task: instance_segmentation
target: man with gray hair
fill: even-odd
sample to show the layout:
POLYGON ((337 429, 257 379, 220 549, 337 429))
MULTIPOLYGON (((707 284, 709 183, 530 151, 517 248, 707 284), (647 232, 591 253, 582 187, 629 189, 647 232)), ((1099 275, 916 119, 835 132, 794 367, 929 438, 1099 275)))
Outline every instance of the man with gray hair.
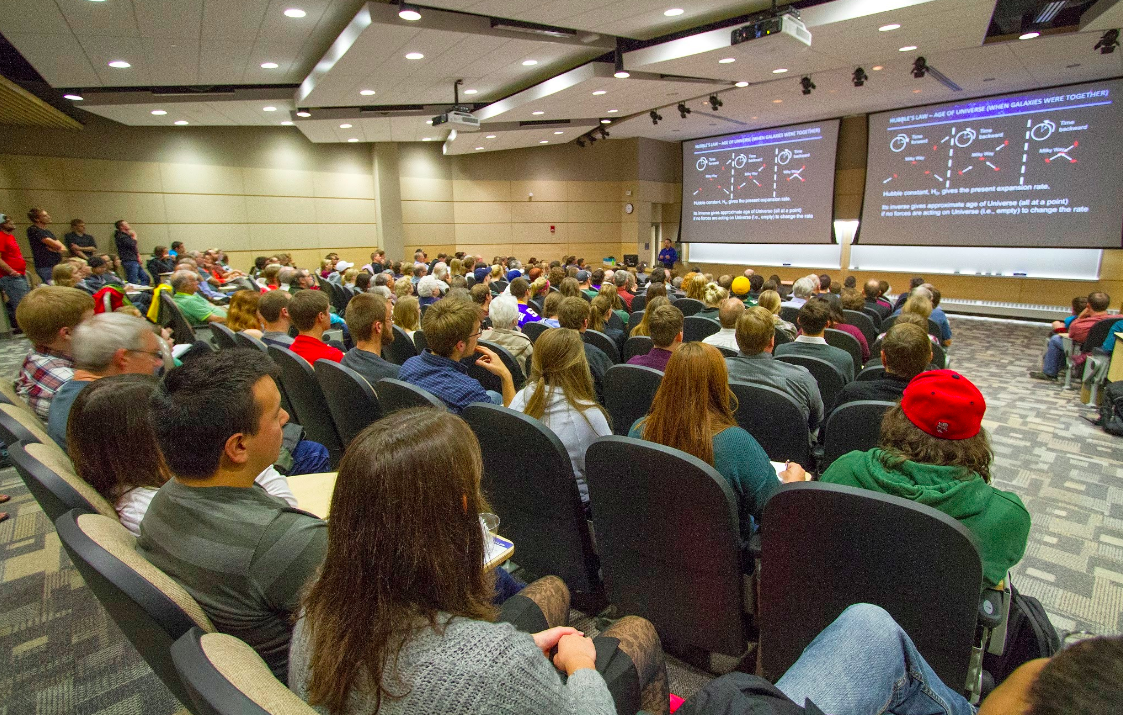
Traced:
POLYGON ((499 296, 490 301, 488 312, 492 327, 482 332, 480 339, 503 347, 514 356, 522 369, 525 376, 527 373, 527 365, 533 355, 533 346, 530 338, 519 330, 518 325, 520 317, 519 303, 511 294, 499 296))
POLYGON ((77 395, 90 383, 100 378, 122 374, 153 374, 165 363, 166 347, 154 332, 153 326, 144 319, 121 313, 103 313, 95 315, 77 326, 74 331, 72 348, 75 365, 74 377, 58 389, 51 402, 47 426, 48 433, 63 449, 67 449, 66 433, 69 414, 77 395))
POLYGON ((806 276, 795 281, 792 290, 792 296, 789 300, 782 303, 782 307, 792 307, 799 309, 807 302, 816 291, 816 280, 813 280, 810 276, 806 276))
POLYGON ((193 325, 202 325, 213 322, 224 323, 226 319, 226 311, 208 302, 199 292, 200 285, 199 276, 194 272, 187 270, 177 270, 171 277, 169 282, 174 292, 173 299, 175 303, 193 325))

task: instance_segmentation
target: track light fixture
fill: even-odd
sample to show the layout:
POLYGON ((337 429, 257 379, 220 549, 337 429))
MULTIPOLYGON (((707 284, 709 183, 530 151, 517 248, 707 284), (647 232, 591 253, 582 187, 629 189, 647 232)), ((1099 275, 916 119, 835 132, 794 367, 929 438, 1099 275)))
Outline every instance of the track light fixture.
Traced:
POLYGON ((713 111, 717 111, 723 104, 720 98, 715 94, 711 94, 708 99, 710 105, 713 111))
POLYGON ((578 137, 575 142, 576 143, 578 147, 583 148, 587 145, 582 137, 578 137))
POLYGON ((398 14, 400 18, 409 21, 417 21, 421 19, 421 15, 417 7, 403 2, 398 2, 399 9, 398 14))
POLYGON ((610 134, 602 125, 599 129, 600 134, 602 139, 605 139, 609 138, 610 134))
POLYGON ((913 77, 917 79, 921 79, 925 77, 929 69, 924 57, 918 57, 914 62, 912 72, 913 77))
POLYGON ((664 118, 654 109, 649 112, 649 117, 651 118, 653 125, 656 125, 664 118))
POLYGON ((1094 46, 1094 50, 1098 50, 1102 54, 1112 54, 1119 45, 1119 29, 1109 29, 1094 46))
POLYGON ((618 48, 615 54, 614 73, 614 77, 622 79, 630 77, 630 73, 624 68, 623 59, 623 52, 618 48))
POLYGON ((803 76, 800 81, 801 86, 803 95, 807 95, 811 94, 812 90, 816 89, 816 86, 813 82, 809 76, 803 76))
POLYGON ((685 119, 692 111, 683 101, 677 104, 677 109, 680 114, 681 118, 685 119))
POLYGON ((855 87, 861 87, 869 77, 863 68, 859 67, 854 70, 852 77, 852 82, 855 87))
POLYGON ((588 140, 590 144, 594 144, 597 140, 596 136, 594 134, 590 133, 587 137, 588 140))

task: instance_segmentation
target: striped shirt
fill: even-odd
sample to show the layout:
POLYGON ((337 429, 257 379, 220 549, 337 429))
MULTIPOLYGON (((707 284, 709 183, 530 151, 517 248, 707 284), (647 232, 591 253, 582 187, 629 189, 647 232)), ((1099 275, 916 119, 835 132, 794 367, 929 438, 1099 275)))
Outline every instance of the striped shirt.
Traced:
POLYGON ((136 548, 141 555, 184 587, 198 602, 219 631, 235 636, 252 646, 281 681, 286 683, 292 620, 299 606, 301 591, 323 562, 327 544, 326 523, 312 515, 291 507, 282 499, 270 495, 259 487, 188 487, 173 478, 159 489, 141 522, 136 548))

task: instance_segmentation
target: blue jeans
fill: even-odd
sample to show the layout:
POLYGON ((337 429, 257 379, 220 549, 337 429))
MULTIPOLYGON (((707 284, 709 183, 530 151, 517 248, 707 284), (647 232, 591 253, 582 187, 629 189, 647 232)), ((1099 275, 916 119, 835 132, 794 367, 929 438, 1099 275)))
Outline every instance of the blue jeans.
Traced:
POLYGON ((123 261, 122 265, 126 273, 126 280, 130 283, 137 285, 148 285, 149 283, 146 275, 141 270, 140 262, 130 261, 123 261))
POLYGON ((0 289, 7 295, 10 307, 13 313, 22 299, 30 290, 29 285, 25 277, 19 274, 13 274, 0 277, 0 289))
POLYGON ((292 451, 293 465, 289 472, 289 476, 322 473, 329 471, 329 454, 327 448, 320 444, 309 440, 300 440, 292 451))
POLYGON ((1045 374, 1053 377, 1057 376, 1062 368, 1065 364, 1065 360, 1063 338, 1058 334, 1050 337, 1048 344, 1046 353, 1044 357, 1042 370, 1045 374))
POLYGON ((53 266, 42 267, 36 266, 35 270, 41 281, 45 284, 50 284, 52 280, 53 266))
POLYGON ((908 635, 883 608, 868 604, 858 604, 849 607, 806 648, 797 662, 777 681, 776 687, 801 707, 808 698, 824 712, 834 715, 870 715, 874 713, 892 713, 896 715, 974 715, 976 710, 964 697, 941 682, 916 649, 908 635))

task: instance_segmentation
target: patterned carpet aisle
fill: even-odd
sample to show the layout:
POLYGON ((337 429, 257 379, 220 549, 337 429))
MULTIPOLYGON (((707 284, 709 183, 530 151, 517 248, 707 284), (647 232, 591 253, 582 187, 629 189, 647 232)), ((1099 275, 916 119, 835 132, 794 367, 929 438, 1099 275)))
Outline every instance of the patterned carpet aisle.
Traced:
MULTIPOLYGON (((1123 632, 1123 440, 1108 436, 1079 417, 1089 409, 1079 404, 1077 392, 1028 379, 1027 371, 1038 367, 1049 330, 1044 325, 983 319, 951 318, 956 339, 950 352, 953 366, 978 384, 988 402, 986 425, 996 453, 995 482, 1021 495, 1034 521, 1026 558, 1013 572, 1017 588, 1041 599, 1059 630, 1086 629, 1102 634, 1123 632)), ((84 586, 62 549, 52 527, 11 468, 0 470, 0 493, 12 494, 12 502, 0 508, 14 516, 0 526, 0 715, 59 714, 166 715, 180 708, 84 586)), ((670 672, 673 691, 687 697, 711 677, 707 674, 672 660, 670 672)), ((0 340, 0 376, 13 377, 28 348, 25 340, 0 340)))

